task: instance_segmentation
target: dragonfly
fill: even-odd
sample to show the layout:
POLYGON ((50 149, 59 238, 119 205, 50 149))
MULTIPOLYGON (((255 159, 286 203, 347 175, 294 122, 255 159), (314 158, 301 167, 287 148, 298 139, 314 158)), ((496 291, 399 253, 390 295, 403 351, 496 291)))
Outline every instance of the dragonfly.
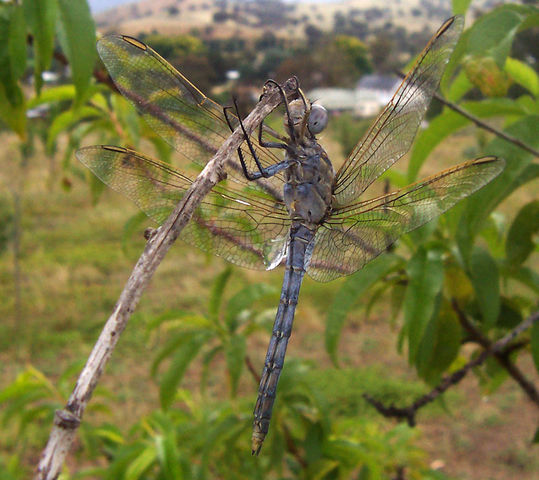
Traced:
MULTIPOLYGON (((251 453, 258 455, 268 432, 279 379, 282 369, 304 274, 323 282, 357 271, 387 249, 402 235, 427 223, 488 183, 502 171, 505 161, 491 155, 460 164, 399 190, 369 199, 360 199, 368 187, 409 150, 462 30, 464 18, 457 16, 446 20, 426 46, 390 101, 338 170, 334 168, 327 154, 316 138, 328 122, 328 114, 322 106, 309 101, 298 86, 296 98, 290 99, 280 90, 285 112, 283 123, 286 134, 279 133, 261 122, 256 132, 249 134, 244 130, 244 139, 236 155, 228 160, 226 180, 221 182, 205 197, 181 235, 184 241, 243 267, 269 269, 285 264, 281 295, 261 377, 254 413, 251 453)), ((205 165, 234 129, 243 127, 238 109, 224 108, 207 96, 149 46, 130 36, 105 36, 97 44, 98 51, 117 88, 136 108, 152 129, 177 151, 185 168, 181 170, 128 148, 104 145, 84 147, 77 151, 77 158, 106 184, 135 202, 147 215, 160 224, 165 220, 195 180, 192 165, 205 165)), ((270 79, 267 87, 281 88, 270 79)))

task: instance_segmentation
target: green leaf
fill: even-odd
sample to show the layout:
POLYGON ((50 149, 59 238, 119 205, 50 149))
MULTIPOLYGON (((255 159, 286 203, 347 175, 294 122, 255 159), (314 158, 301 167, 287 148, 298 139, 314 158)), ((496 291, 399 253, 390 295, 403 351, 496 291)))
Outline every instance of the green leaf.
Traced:
POLYGON ((86 90, 88 89, 95 64, 97 58, 95 44, 96 40, 95 27, 87 2, 84 0, 58 0, 59 12, 59 39, 63 49, 69 61, 72 74, 72 79, 77 91, 77 98, 79 105, 85 98, 86 90))
POLYGON ((210 318, 215 324, 219 324, 219 312, 223 297, 224 290, 232 272, 232 268, 228 265, 225 270, 216 277, 212 285, 212 289, 210 294, 208 310, 208 314, 210 318))
POLYGON ((539 76, 533 68, 517 59, 515 59, 508 57, 505 64, 505 71, 511 76, 514 81, 522 86, 532 93, 535 97, 539 96, 539 76))
POLYGON ((514 37, 518 30, 524 18, 522 14, 511 8, 505 8, 501 7, 492 11, 478 19, 471 27, 468 39, 468 53, 474 56, 488 56, 493 57, 499 67, 503 67, 506 59, 509 54, 514 37))
MULTIPOLYGON (((189 342, 198 335, 202 333, 206 334, 208 332, 203 329, 192 329, 194 330, 182 331, 177 331, 173 334, 169 334, 166 343, 159 351, 152 363, 151 371, 151 375, 155 376, 160 365, 163 360, 171 355, 176 351, 181 350, 185 344, 189 342)), ((184 317, 179 311, 178 318, 190 320, 196 322, 199 317, 195 315, 192 316, 186 312, 184 317)))
POLYGON ((465 72, 461 70, 452 82, 446 94, 449 101, 456 102, 462 98, 467 92, 471 90, 474 86, 470 81, 465 72))
POLYGON ((251 307, 255 302, 264 297, 275 293, 275 288, 266 284, 252 284, 244 288, 230 299, 227 304, 225 314, 225 322, 230 333, 235 332, 238 325, 238 319, 240 314, 251 307))
POLYGON ((516 267, 523 263, 534 250, 536 246, 534 238, 539 232, 539 200, 534 200, 523 207, 516 216, 508 232, 506 243, 506 255, 508 264, 513 267, 516 267))
POLYGON ((0 4, 0 118, 23 139, 26 137, 26 117, 24 96, 17 82, 24 71, 26 59, 26 41, 24 27, 24 18, 22 8, 12 4, 0 4))
POLYGON ((404 301, 404 326, 408 339, 409 353, 409 363, 414 364, 421 339, 435 309, 436 297, 440 294, 443 282, 443 272, 442 251, 437 249, 426 249, 422 245, 411 259, 407 267, 409 282, 404 301))
POLYGON ((179 456, 176 437, 173 432, 163 436, 159 435, 155 439, 157 457, 160 464, 164 480, 182 480, 184 477, 182 469, 178 462, 179 456))
POLYGON ((539 295, 539 273, 532 269, 526 267, 521 266, 515 271, 512 267, 509 272, 509 277, 513 278, 529 288, 539 295))
POLYGON ((520 305, 514 299, 502 296, 501 301, 500 313, 496 323, 496 325, 504 329, 509 330, 514 328, 522 322, 523 318, 520 305))
MULTIPOLYGON (((428 127, 420 132, 417 137, 413 147, 408 169, 408 181, 413 182, 417 180, 419 171, 429 155, 442 140, 461 129, 469 125, 472 122, 460 114, 452 110, 446 109, 443 113, 439 115, 431 121, 428 127)), ((497 117, 503 115, 523 115, 526 113, 522 106, 512 100, 496 98, 490 98, 480 101, 476 101, 464 102, 461 106, 464 110, 480 118, 497 117)))
POLYGON ((51 87, 41 92, 40 96, 30 99, 27 104, 28 108, 33 108, 43 104, 60 102, 65 101, 70 101, 74 100, 76 93, 74 86, 71 84, 63 85, 51 87))
POLYGON ((454 14, 457 15, 461 15, 465 14, 468 9, 471 2, 471 0, 453 0, 452 3, 452 9, 454 14))
POLYGON ((83 107, 64 111, 54 118, 49 128, 47 142, 47 149, 51 151, 59 134, 67 130, 82 120, 95 117, 99 117, 101 114, 98 110, 92 107, 84 106, 83 107))
POLYGON ((226 443, 227 437, 230 433, 238 424, 238 417, 235 415, 227 415, 224 419, 220 419, 216 422, 212 422, 204 436, 205 440, 201 460, 201 470, 199 478, 206 478, 207 470, 210 464, 210 454, 215 449, 218 442, 222 443, 226 443))
POLYGON ((26 69, 26 59, 27 55, 26 44, 26 28, 24 10, 16 4, 12 10, 9 27, 8 52, 12 77, 14 81, 19 80, 23 75, 26 69))
POLYGON ((134 458, 127 469, 124 478, 127 480, 137 480, 155 463, 157 455, 156 450, 154 446, 149 446, 140 452, 139 455, 134 458))
POLYGON ((531 337, 530 339, 532 355, 536 369, 539 373, 539 321, 536 320, 533 325, 531 331, 531 337))
POLYGON ((200 387, 202 393, 204 393, 208 383, 208 379, 211 372, 210 370, 211 364, 215 355, 223 350, 223 345, 217 345, 205 353, 202 360, 202 367, 200 387))
POLYGON ((341 288, 337 293, 333 302, 329 309, 327 316, 325 335, 325 340, 326 350, 330 356, 334 364, 338 366, 337 349, 339 340, 342 329, 348 313, 361 297, 373 284, 381 279, 396 267, 399 258, 391 254, 386 254, 380 256, 368 264, 356 274, 352 275, 346 280, 341 288))
POLYGON ((469 276, 475 291, 479 308, 482 315, 484 324, 487 329, 495 325, 497 319, 500 312, 500 307, 501 303, 499 285, 499 272, 498 267, 495 261, 487 251, 477 247, 472 253, 469 264, 469 276))
POLYGON ((187 368, 192 361, 196 356, 203 345, 207 337, 206 335, 199 335, 197 336, 192 336, 189 341, 182 344, 173 357, 170 367, 163 377, 160 383, 160 398, 161 406, 164 410, 168 409, 174 400, 176 391, 180 384, 187 368))
POLYGON ((50 67, 53 52, 54 44, 55 25, 57 14, 57 0, 23 0, 24 13, 31 33, 33 38, 33 46, 35 59, 34 64, 34 70, 35 90, 39 94, 43 82, 41 73, 50 67))
POLYGON ((237 388, 244 364, 246 352, 246 338, 242 335, 233 335, 225 345, 225 352, 227 367, 230 379, 231 393, 234 398, 237 393, 237 388))
POLYGON ((430 384, 437 383, 441 375, 448 368, 458 355, 460 349, 461 339, 461 328, 458 320, 453 310, 446 305, 443 305, 438 314, 433 316, 428 325, 418 348, 417 359, 416 363, 418 372, 423 379, 430 384))
MULTIPOLYGON (((496 155, 506 159, 506 165, 504 170, 500 175, 474 195, 466 200, 457 231, 457 240, 460 252, 466 261, 472 250, 474 237, 482 227, 483 223, 492 210, 513 191, 524 183, 536 177, 539 173, 539 166, 532 164, 532 155, 519 147, 500 138, 496 138, 486 147, 486 153, 496 155)), ((539 135, 537 135, 538 115, 528 115, 515 122, 506 130, 510 135, 535 148, 539 148, 539 135)))

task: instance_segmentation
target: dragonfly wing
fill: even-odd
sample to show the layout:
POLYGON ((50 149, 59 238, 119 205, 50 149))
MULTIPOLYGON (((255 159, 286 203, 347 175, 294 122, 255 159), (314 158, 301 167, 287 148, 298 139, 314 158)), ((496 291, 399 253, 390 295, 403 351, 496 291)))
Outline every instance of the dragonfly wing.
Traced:
MULTIPOLYGON (((205 165, 231 133, 225 118, 222 107, 205 95, 182 74, 150 47, 132 37, 124 36, 105 36, 97 43, 97 49, 115 84, 124 97, 131 101, 153 130, 180 153, 185 161, 205 165)), ((258 141, 253 139, 256 151, 262 165, 267 166, 277 163, 281 160, 270 150, 258 147, 258 141)), ((268 183, 273 187, 272 194, 281 195, 283 178, 279 173, 275 178, 259 181, 260 186, 268 183)), ((230 162, 231 175, 240 182, 246 182, 239 160, 235 159, 230 162)), ((249 164, 249 168, 254 170, 254 163, 247 147, 243 145, 244 156, 249 164)), ((234 128, 239 124, 237 118, 231 114, 230 118, 234 128)))
POLYGON ((366 189, 369 185, 408 151, 435 91, 463 27, 463 18, 457 16, 447 20, 432 38, 418 59, 416 65, 403 81, 391 100, 378 117, 363 139, 359 142, 336 175, 334 193, 337 206, 344 206, 356 200, 366 189))
POLYGON ((402 235, 423 225, 446 211, 462 199, 468 196, 496 177, 503 169, 505 162, 495 157, 484 157, 458 165, 400 190, 377 198, 341 208, 337 208, 317 232, 311 263, 307 271, 310 276, 320 281, 326 281, 355 272, 381 253, 402 235))
MULTIPOLYGON (((181 237, 190 244, 217 255, 233 263, 250 268, 267 268, 278 265, 285 253, 290 220, 284 204, 255 188, 240 185, 235 182, 226 181, 219 184, 204 199, 183 231, 181 237)), ((169 165, 125 148, 110 146, 92 146, 77 150, 77 158, 108 186, 124 195, 136 203, 138 207, 159 224, 167 218, 192 184, 192 180, 169 165)))

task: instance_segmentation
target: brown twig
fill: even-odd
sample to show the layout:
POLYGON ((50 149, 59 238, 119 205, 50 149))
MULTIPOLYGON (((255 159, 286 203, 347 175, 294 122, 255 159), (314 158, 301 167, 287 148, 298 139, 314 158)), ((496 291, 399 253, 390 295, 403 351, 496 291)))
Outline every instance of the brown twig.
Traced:
MULTIPOLYGON (((521 333, 531 327, 533 323, 539 320, 539 312, 535 312, 513 330, 496 342, 483 345, 484 349, 476 358, 471 360, 461 368, 450 375, 443 378, 441 382, 432 390, 419 398, 410 405, 406 407, 396 407, 394 404, 387 406, 367 394, 362 395, 366 401, 372 405, 377 411, 386 417, 405 419, 410 426, 415 426, 416 422, 416 415, 418 410, 425 405, 433 401, 443 393, 450 387, 460 382, 471 369, 483 363, 488 357, 492 355, 496 357, 500 355, 503 357, 508 356, 508 352, 514 351, 515 347, 511 342, 521 333)), ((535 390, 535 387, 531 383, 531 387, 535 390)), ((525 345, 525 343, 520 343, 520 345, 525 345)))
POLYGON ((245 361, 247 368, 251 374, 255 381, 257 385, 260 383, 261 378, 259 374, 254 366, 250 357, 246 355, 245 357, 245 361))
MULTIPOLYGON (((517 138, 505 132, 494 127, 468 112, 458 105, 446 99, 436 92, 433 95, 434 98, 446 106, 469 120, 481 128, 525 150, 535 156, 539 158, 539 151, 528 145, 517 138)), ((397 73, 400 78, 405 78, 405 73, 398 71, 397 73)))
MULTIPOLYGON (((509 356, 512 350, 509 351, 505 350, 493 350, 493 356, 508 372, 521 387, 532 401, 539 406, 539 393, 531 381, 528 380, 517 366, 511 362, 509 356)), ((470 337, 488 351, 493 349, 493 343, 478 329, 471 323, 456 301, 452 299, 452 307, 458 316, 459 321, 470 337)), ((539 312, 535 315, 539 316, 539 312)))
MULTIPOLYGON (((53 426, 47 445, 42 453, 35 477, 36 480, 55 480, 60 472, 66 456, 73 443, 86 406, 121 335, 142 294, 162 260, 204 197, 224 177, 224 165, 231 156, 235 155, 244 138, 243 131, 236 129, 222 145, 197 178, 169 217, 150 239, 135 266, 90 356, 64 409, 56 412, 53 426)), ((252 132, 269 113, 279 105, 281 98, 275 90, 271 90, 263 98, 243 123, 248 133, 252 132)), ((297 79, 293 78, 288 80, 283 86, 288 95, 298 90, 297 79)))

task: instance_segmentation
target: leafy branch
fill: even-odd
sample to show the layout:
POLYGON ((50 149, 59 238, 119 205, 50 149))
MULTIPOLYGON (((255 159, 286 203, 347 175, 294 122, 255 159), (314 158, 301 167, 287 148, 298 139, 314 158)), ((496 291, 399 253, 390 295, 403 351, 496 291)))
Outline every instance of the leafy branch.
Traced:
POLYGON ((471 369, 484 363, 490 356, 494 356, 501 364, 521 386, 533 402, 539 406, 539 398, 538 393, 533 384, 527 380, 516 366, 509 361, 509 354, 517 348, 521 348, 525 343, 514 344, 510 343, 520 334, 531 327, 539 318, 539 311, 534 313, 503 337, 494 343, 482 335, 468 320, 454 300, 452 304, 464 328, 468 330, 474 340, 485 348, 479 355, 451 374, 443 378, 438 385, 429 392, 415 400, 411 405, 404 407, 398 407, 393 404, 388 406, 367 394, 363 395, 364 399, 385 417, 392 418, 405 419, 409 426, 415 426, 417 411, 424 406, 432 402, 452 386, 459 383, 471 369))
MULTIPOLYGON (((539 157, 539 151, 526 143, 515 137, 485 122, 457 104, 448 100, 437 92, 435 92, 433 96, 436 100, 470 121, 480 128, 485 130, 519 147, 537 157, 539 157)), ((399 71, 398 70, 397 75, 402 78, 406 76, 403 72, 399 71)))

